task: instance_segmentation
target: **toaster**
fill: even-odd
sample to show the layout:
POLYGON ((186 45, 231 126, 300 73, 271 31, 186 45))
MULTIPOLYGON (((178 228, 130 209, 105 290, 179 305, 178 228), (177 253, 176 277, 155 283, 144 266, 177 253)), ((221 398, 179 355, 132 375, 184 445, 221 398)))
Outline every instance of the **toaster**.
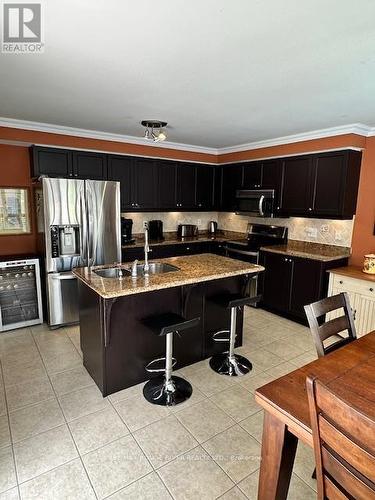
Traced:
POLYGON ((180 224, 178 225, 177 234, 179 238, 182 238, 189 237, 193 237, 198 235, 198 226, 193 224, 180 224))

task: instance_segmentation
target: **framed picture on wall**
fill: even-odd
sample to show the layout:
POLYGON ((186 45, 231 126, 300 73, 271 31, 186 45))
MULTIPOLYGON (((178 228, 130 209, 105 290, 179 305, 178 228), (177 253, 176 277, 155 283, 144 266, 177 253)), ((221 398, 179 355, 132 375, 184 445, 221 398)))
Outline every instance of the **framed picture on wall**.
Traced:
POLYGON ((27 234, 31 232, 30 221, 30 207, 29 192, 28 188, 16 187, 0 187, 0 235, 6 235, 27 234))

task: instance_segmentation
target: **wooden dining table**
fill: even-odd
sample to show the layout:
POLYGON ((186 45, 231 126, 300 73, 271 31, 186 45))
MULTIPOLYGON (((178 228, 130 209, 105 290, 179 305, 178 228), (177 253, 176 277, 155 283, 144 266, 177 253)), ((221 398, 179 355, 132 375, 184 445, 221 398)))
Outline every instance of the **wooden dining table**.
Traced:
POLYGON ((260 474, 258 490, 258 500, 279 500, 287 498, 297 445, 299 439, 313 448, 313 442, 306 389, 306 377, 310 375, 315 376, 342 397, 353 406, 375 418, 375 330, 345 346, 257 389, 255 393, 255 400, 265 409, 263 428, 260 474))

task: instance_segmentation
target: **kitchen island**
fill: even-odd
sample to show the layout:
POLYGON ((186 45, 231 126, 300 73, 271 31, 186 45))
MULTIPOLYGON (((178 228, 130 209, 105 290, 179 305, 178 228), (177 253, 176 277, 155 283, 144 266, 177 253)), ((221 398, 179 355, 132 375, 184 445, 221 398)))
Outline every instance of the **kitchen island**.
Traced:
MULTIPOLYGON (((213 342, 212 336, 216 331, 229 328, 230 311, 217 306, 210 298, 218 293, 227 292, 244 294, 250 280, 255 278, 264 268, 260 266, 211 254, 201 254, 188 256, 160 259, 158 262, 174 266, 178 269, 170 272, 145 276, 141 274, 135 277, 129 276, 129 265, 116 266, 113 272, 118 274, 118 269, 123 270, 123 277, 103 277, 103 268, 107 269, 111 266, 101 266, 97 268, 76 268, 73 272, 78 277, 81 344, 84 365, 105 397, 110 394, 150 379, 150 374, 145 371, 145 366, 154 359, 164 356, 165 342, 164 338, 153 335, 141 321, 148 316, 170 312, 178 313, 188 319, 197 317, 201 319, 198 326, 174 337, 174 356, 178 360, 174 370, 209 357, 224 350, 222 344, 213 342)), ((237 315, 236 335, 236 345, 241 346, 242 339, 243 313, 237 315)))

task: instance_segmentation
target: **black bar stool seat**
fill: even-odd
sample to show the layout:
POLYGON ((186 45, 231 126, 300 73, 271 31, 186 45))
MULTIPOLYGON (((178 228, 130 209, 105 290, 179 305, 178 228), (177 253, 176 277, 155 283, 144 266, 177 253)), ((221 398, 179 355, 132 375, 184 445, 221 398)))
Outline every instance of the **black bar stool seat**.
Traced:
POLYGON ((214 355, 209 362, 211 369, 222 375, 233 376, 242 376, 250 372, 252 368, 252 363, 245 357, 234 353, 236 333, 236 329, 237 309, 246 305, 254 305, 261 299, 260 295, 252 297, 234 293, 226 292, 210 297, 209 300, 219 306, 231 310, 230 330, 220 330, 213 335, 214 342, 229 342, 229 350, 222 353, 214 355), (229 334, 229 337, 223 338, 223 334, 229 334))
POLYGON ((143 392, 145 399, 151 403, 164 406, 173 406, 185 401, 192 395, 192 388, 189 382, 180 377, 172 376, 172 370, 177 361, 173 357, 173 334, 178 333, 198 325, 200 321, 199 317, 191 319, 187 319, 175 313, 169 312, 144 318, 142 322, 154 335, 166 337, 166 352, 165 357, 156 359, 150 362, 145 368, 147 372, 164 372, 164 374, 151 379, 144 385, 143 392), (164 368, 154 368, 155 365, 161 361, 165 362, 164 368))

